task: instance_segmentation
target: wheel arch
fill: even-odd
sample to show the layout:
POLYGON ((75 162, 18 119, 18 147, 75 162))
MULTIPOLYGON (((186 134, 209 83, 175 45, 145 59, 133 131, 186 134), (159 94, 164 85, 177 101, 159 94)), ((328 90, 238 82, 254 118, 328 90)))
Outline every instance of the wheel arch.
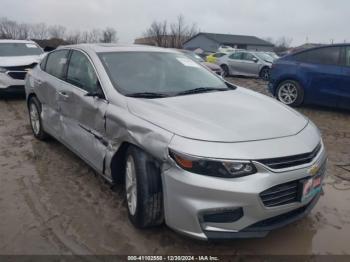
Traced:
POLYGON ((40 103, 40 101, 37 96, 34 92, 32 92, 28 94, 27 97, 26 101, 27 107, 29 107, 29 103, 30 99, 34 97, 39 100, 40 103))
POLYGON ((298 83, 301 87, 305 89, 304 86, 303 82, 298 77, 294 75, 288 75, 284 76, 278 79, 275 83, 274 94, 272 95, 276 96, 277 94, 278 86, 279 88, 280 84, 286 81, 294 81, 298 83))
POLYGON ((111 175, 113 183, 118 184, 123 183, 124 181, 125 164, 126 158, 126 154, 128 150, 128 148, 132 146, 133 147, 137 148, 147 155, 148 156, 160 167, 161 164, 159 159, 158 159, 148 152, 142 148, 135 144, 128 141, 125 141, 121 143, 121 144, 118 148, 114 153, 111 159, 110 164, 111 175))

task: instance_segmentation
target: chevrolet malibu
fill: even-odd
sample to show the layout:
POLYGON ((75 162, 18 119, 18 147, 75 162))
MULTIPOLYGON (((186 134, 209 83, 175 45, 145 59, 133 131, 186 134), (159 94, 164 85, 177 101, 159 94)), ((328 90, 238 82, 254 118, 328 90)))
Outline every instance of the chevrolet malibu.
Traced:
POLYGON ((42 62, 30 72, 26 80, 26 94, 31 126, 35 137, 42 140, 50 135, 68 147, 111 183, 122 183, 125 188, 126 205, 131 223, 139 228, 147 228, 165 223, 174 230, 198 239, 222 239, 263 237, 270 231, 297 220, 309 213, 320 197, 325 174, 326 154, 319 131, 312 122, 292 109, 268 97, 229 83, 178 51, 153 47, 95 44, 62 47, 48 54, 42 62))

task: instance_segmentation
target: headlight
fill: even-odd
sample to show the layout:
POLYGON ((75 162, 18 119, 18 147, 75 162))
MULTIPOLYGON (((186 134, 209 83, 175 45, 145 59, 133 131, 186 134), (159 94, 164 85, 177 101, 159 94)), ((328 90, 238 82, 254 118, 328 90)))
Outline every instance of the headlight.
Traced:
POLYGON ((256 173, 257 171, 256 167, 249 161, 219 161, 192 157, 177 153, 173 151, 168 151, 173 160, 182 168, 190 172, 202 175, 225 178, 236 178, 251 175, 256 173))
POLYGON ((0 73, 3 73, 7 72, 7 69, 0 67, 0 73))

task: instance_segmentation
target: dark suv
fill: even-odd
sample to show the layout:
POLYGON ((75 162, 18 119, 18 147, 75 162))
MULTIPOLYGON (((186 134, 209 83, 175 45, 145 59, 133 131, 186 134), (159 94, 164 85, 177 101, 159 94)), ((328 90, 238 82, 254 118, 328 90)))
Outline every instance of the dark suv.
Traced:
POLYGON ((302 104, 313 104, 350 109, 350 45, 342 44, 338 45, 323 46, 298 52, 284 57, 276 61, 272 66, 271 75, 269 86, 269 91, 279 100, 283 103, 292 106, 298 106, 302 104))

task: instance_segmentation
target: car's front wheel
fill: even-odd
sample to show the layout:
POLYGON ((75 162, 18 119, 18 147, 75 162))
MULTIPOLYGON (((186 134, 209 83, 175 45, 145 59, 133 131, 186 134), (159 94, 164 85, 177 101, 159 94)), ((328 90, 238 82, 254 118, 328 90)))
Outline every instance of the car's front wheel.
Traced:
POLYGON ((222 73, 222 77, 228 77, 230 74, 229 69, 227 65, 221 65, 222 70, 223 72, 222 73))
POLYGON ((261 78, 266 81, 268 81, 270 77, 270 68, 266 67, 265 67, 261 70, 260 74, 260 78, 261 78))
POLYGON ((155 159, 154 159, 140 149, 134 146, 130 146, 127 150, 125 168, 125 192, 129 217, 133 225, 139 228, 145 228, 155 226, 162 224, 164 219, 163 210, 163 196, 160 169, 155 159))
POLYGON ((295 107, 299 106, 303 103, 304 97, 304 91, 301 85, 297 82, 293 80, 288 80, 283 82, 278 86, 276 94, 278 100, 287 105, 295 107))
POLYGON ((28 102, 28 106, 30 122, 32 130, 33 133, 36 138, 40 140, 44 140, 47 139, 48 135, 44 130, 42 125, 41 112, 41 104, 39 100, 35 97, 31 97, 28 102))

